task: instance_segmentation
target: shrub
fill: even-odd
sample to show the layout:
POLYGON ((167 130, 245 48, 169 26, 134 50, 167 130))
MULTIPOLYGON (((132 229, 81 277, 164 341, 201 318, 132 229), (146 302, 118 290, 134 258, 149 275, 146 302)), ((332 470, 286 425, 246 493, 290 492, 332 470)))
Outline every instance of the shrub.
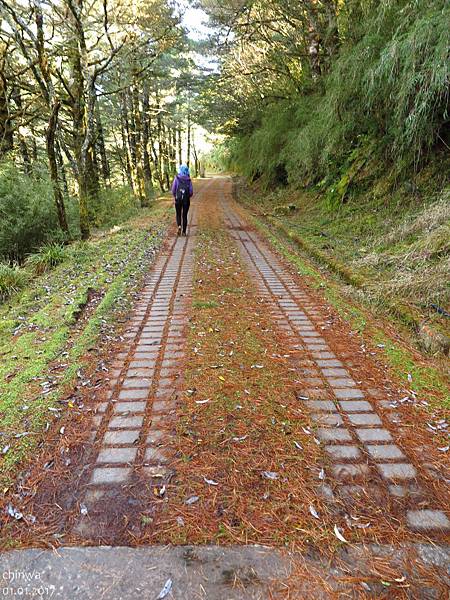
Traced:
POLYGON ((413 0, 383 0, 367 4, 367 14, 357 27, 358 35, 352 39, 344 35, 342 45, 328 75, 315 88, 315 92, 300 93, 289 100, 279 100, 266 107, 253 129, 243 128, 229 144, 231 166, 250 178, 260 177, 263 184, 279 183, 277 174, 286 172, 290 183, 307 184, 325 179, 329 183, 342 177, 342 167, 357 147, 369 154, 373 149, 399 172, 409 170, 440 139, 444 141, 449 129, 450 93, 450 48, 448 38, 448 25, 450 18, 450 5, 447 0, 413 0))
POLYGON ((47 178, 33 179, 20 172, 16 166, 9 162, 2 162, 0 166, 0 259, 15 262, 22 263, 26 255, 36 250, 49 239, 58 228, 57 214, 54 207, 51 184, 47 178))
POLYGON ((139 209, 139 202, 129 187, 124 186, 112 189, 104 189, 100 191, 97 200, 92 201, 90 207, 90 218, 93 225, 97 227, 110 227, 126 220, 138 213, 139 209))
POLYGON ((27 284, 27 275, 23 270, 16 266, 12 267, 3 263, 0 263, 0 301, 3 301, 13 294, 21 290, 27 284))
POLYGON ((27 260, 27 264, 38 274, 41 274, 52 269, 54 267, 63 262, 67 257, 67 251, 63 245, 51 243, 42 247, 39 253, 31 255, 27 260))

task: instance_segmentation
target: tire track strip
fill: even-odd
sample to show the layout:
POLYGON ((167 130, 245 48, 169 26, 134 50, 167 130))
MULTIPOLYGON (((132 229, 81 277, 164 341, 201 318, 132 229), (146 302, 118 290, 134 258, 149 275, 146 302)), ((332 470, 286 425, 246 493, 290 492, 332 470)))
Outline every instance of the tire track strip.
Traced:
POLYGON ((299 351, 301 358, 297 363, 298 372, 305 384, 298 395, 317 427, 316 433, 331 464, 330 473, 321 472, 321 479, 331 475, 333 487, 323 483, 320 492, 335 503, 334 491, 338 493, 340 501, 351 505, 355 497, 383 502, 387 511, 403 502, 402 523, 391 517, 395 526, 434 537, 450 531, 450 521, 423 485, 419 466, 414 466, 404 450, 396 443, 395 436, 385 425, 376 407, 358 386, 346 367, 344 357, 335 354, 317 329, 321 322, 321 315, 306 292, 297 285, 280 262, 254 232, 249 230, 230 205, 231 186, 222 181, 222 201, 228 227, 240 250, 242 257, 262 296, 270 304, 272 317, 291 343, 291 350, 299 351))

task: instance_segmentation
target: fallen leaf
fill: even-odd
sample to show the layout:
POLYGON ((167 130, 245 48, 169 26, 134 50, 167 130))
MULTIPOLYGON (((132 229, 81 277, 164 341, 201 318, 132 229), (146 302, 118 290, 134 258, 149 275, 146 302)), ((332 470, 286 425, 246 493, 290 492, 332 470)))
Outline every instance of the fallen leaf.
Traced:
POLYGON ((345 543, 347 543, 349 542, 345 539, 337 525, 334 525, 334 533, 337 538, 341 541, 345 543))
POLYGON ((316 510, 313 505, 310 505, 309 507, 309 511, 314 518, 318 519, 320 518, 316 510))
POLYGON ((23 518, 23 514, 12 506, 11 504, 8 504, 7 511, 9 515, 10 516, 17 520, 21 520, 23 518))
POLYGON ((204 481, 209 485, 216 486, 220 485, 219 484, 213 480, 208 479, 204 477, 203 476, 204 481))
POLYGON ((161 488, 155 487, 154 488, 153 492, 156 497, 163 497, 166 491, 166 487, 164 484, 161 488))
POLYGON ((275 472, 267 471, 263 471, 261 474, 264 478, 272 480, 274 480, 278 479, 278 474, 275 472))
POLYGON ((16 439, 24 437, 30 435, 32 435, 33 432, 26 432, 28 431, 20 433, 19 433, 14 436, 16 439))
POLYGON ((172 588, 172 579, 168 579, 159 594, 157 598, 157 600, 162 600, 167 597, 170 592, 172 588))
POLYGON ((184 504, 191 505, 195 503, 199 500, 199 497, 197 496, 192 496, 186 500, 184 504))
POLYGON ((235 442, 239 442, 243 441, 248 438, 248 435, 243 435, 245 436, 238 437, 234 437, 231 439, 235 442))

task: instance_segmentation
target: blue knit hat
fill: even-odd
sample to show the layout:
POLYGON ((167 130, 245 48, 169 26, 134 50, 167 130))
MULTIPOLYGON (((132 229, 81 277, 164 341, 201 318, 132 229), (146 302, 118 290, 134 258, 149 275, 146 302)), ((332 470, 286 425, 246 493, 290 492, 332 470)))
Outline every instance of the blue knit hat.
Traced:
POLYGON ((189 168, 187 165, 183 164, 179 167, 179 175, 185 176, 189 176, 190 174, 189 168))

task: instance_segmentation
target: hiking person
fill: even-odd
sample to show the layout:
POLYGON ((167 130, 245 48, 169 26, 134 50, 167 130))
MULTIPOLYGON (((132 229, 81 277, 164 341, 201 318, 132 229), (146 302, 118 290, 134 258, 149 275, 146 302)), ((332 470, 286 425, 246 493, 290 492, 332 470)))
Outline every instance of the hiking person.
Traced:
POLYGON ((190 199, 193 194, 193 185, 191 180, 188 166, 184 164, 180 166, 178 174, 175 177, 172 186, 172 192, 175 202, 176 216, 176 220, 178 228, 178 235, 182 235, 186 236, 188 211, 190 206, 190 199))

